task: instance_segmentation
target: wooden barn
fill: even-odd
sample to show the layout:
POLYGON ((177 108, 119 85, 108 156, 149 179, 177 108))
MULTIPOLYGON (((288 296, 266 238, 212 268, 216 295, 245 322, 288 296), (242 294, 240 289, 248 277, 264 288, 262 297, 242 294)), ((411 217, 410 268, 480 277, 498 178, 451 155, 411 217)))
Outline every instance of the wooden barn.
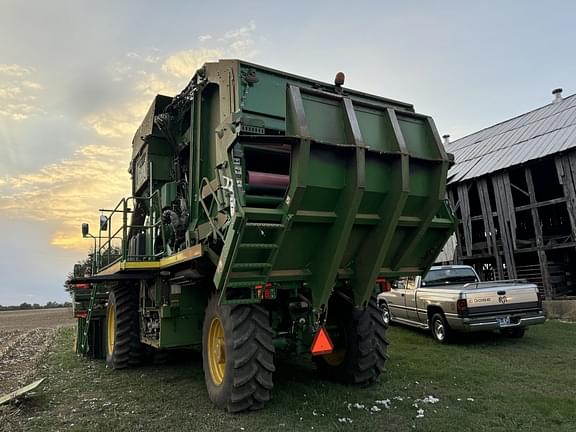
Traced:
POLYGON ((456 163, 449 172, 448 185, 448 196, 461 222, 456 232, 457 243, 454 262, 473 265, 485 280, 511 278, 526 279, 538 284, 548 299, 561 299, 576 298, 576 95, 563 98, 560 89, 555 89, 552 103, 452 142, 445 136, 447 150, 454 154, 456 163))

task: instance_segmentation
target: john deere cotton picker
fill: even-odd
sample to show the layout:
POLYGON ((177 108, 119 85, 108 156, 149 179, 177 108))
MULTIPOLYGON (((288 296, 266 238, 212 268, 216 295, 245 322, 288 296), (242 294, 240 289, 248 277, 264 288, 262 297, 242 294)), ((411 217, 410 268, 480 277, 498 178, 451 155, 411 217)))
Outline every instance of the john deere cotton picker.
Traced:
POLYGON ((271 398, 275 357, 298 354, 312 357, 321 375, 342 382, 367 386, 379 377, 387 357, 386 328, 374 297, 388 281, 401 276, 423 274, 431 265, 454 228, 455 220, 444 201, 447 170, 452 161, 443 148, 431 117, 415 113, 412 105, 343 88, 344 74, 338 74, 335 84, 327 84, 237 60, 224 60, 202 66, 179 96, 156 96, 132 142, 132 194, 113 209, 102 209, 97 235, 83 226, 84 236, 95 238, 94 271, 91 276, 79 275, 71 282, 79 325, 77 351, 87 356, 105 356, 108 366, 117 369, 138 365, 146 352, 160 358, 170 349, 195 346, 202 348, 205 379, 209 397, 216 405, 231 412, 259 409, 271 398))

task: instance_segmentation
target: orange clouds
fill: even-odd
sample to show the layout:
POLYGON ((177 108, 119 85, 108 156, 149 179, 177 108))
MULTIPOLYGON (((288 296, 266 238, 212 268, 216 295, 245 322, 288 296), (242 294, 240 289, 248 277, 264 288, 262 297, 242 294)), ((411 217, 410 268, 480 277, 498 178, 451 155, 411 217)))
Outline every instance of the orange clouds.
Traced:
POLYGON ((96 222, 98 216, 97 209, 102 206, 114 206, 119 199, 130 192, 130 180, 127 171, 130 154, 130 146, 123 143, 118 145, 88 145, 78 150, 69 158, 58 163, 49 165, 34 173, 5 178, 0 183, 0 214, 12 219, 30 219, 40 222, 56 222, 59 228, 54 235, 51 243, 56 246, 86 250, 87 244, 78 233, 81 222, 96 222))
MULTIPOLYGON (((9 177, 0 175, 0 215, 14 221, 26 219, 48 224, 55 228, 50 242, 55 247, 85 251, 92 245, 80 235, 80 224, 87 221, 96 228, 98 221, 98 208, 113 208, 122 196, 130 195, 130 178, 127 172, 131 151, 131 140, 154 96, 159 93, 173 95, 179 92, 203 63, 228 56, 250 57, 255 52, 252 37, 256 25, 251 24, 228 32, 218 39, 208 35, 201 36, 202 43, 210 41, 220 46, 186 50, 162 56, 155 48, 150 54, 128 53, 123 61, 112 62, 109 68, 113 81, 123 82, 133 95, 120 104, 112 104, 99 111, 90 113, 83 118, 83 125, 96 133, 97 138, 89 143, 81 143, 77 150, 67 158, 32 172, 9 177)), ((25 66, 0 64, 0 116, 12 121, 23 120, 43 111, 34 104, 37 92, 42 91, 42 85, 34 81, 35 70, 25 66)))

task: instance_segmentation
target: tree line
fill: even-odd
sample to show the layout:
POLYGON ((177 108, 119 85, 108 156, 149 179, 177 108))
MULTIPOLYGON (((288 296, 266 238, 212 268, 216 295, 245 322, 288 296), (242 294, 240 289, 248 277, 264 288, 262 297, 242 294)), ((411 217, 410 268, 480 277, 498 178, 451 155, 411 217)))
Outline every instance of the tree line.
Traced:
POLYGON ((72 307, 72 302, 66 302, 60 303, 58 302, 50 301, 45 304, 41 305, 37 303, 30 303, 24 302, 19 305, 15 305, 9 306, 0 305, 0 311, 19 310, 43 309, 64 308, 68 308, 72 307))

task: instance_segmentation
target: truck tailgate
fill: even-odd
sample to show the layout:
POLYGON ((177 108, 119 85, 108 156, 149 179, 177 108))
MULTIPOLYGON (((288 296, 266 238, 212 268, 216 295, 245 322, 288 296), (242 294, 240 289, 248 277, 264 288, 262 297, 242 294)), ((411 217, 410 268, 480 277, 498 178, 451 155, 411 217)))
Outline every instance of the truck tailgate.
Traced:
POLYGON ((468 309, 470 315, 483 314, 492 314, 516 310, 533 309, 539 307, 539 303, 538 290, 535 284, 497 284, 491 283, 483 284, 474 284, 478 287, 469 287, 464 291, 467 302, 468 309))

